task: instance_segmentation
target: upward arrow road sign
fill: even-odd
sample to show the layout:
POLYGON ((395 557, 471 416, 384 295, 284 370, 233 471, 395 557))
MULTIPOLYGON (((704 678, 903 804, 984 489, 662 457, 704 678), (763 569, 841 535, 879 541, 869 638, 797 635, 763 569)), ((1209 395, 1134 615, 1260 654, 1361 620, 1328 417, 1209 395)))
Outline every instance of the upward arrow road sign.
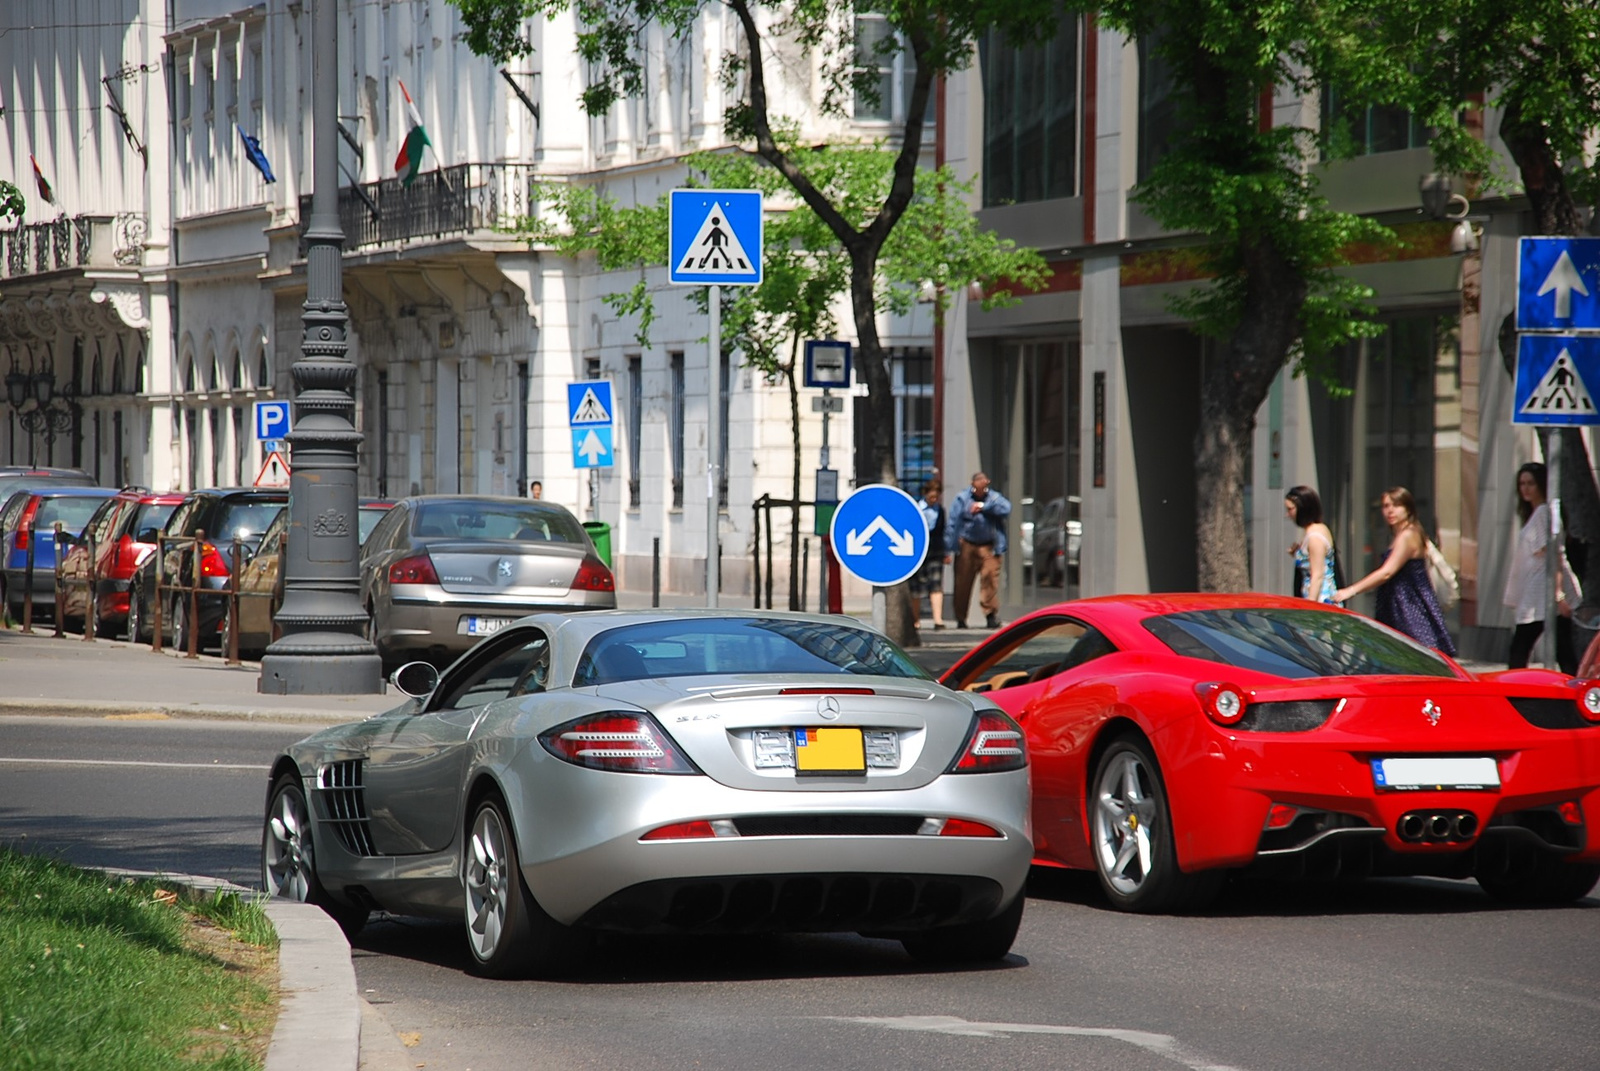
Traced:
POLYGON ((1600 330, 1600 238, 1552 237, 1523 237, 1519 244, 1517 330, 1600 330))

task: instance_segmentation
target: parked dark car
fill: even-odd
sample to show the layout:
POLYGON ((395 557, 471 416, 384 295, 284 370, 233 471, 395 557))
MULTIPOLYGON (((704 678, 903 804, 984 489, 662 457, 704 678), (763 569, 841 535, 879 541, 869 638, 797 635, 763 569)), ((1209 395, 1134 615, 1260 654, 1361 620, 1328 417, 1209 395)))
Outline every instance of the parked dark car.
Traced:
POLYGON ((91 538, 94 544, 96 589, 96 635, 104 636, 120 634, 128 615, 130 583, 134 575, 156 548, 156 537, 185 496, 180 492, 155 492, 130 486, 104 502, 90 519, 83 532, 63 556, 62 577, 69 581, 62 601, 68 627, 81 627, 87 615, 87 587, 78 584, 88 578, 90 571, 89 551, 91 538))
POLYGON ((71 468, 16 466, 0 466, 0 504, 5 503, 12 494, 19 490, 53 487, 95 487, 97 482, 91 475, 81 469, 71 468))
POLYGON ((190 492, 173 513, 164 532, 168 539, 164 552, 148 556, 131 582, 127 635, 136 642, 146 642, 153 637, 153 611, 158 567, 163 588, 162 621, 163 640, 177 647, 187 646, 190 623, 190 601, 186 592, 166 592, 167 585, 191 584, 195 573, 196 534, 204 532, 204 540, 198 543, 201 592, 198 598, 197 630, 201 649, 216 642, 226 610, 225 592, 230 582, 233 542, 239 542, 241 564, 250 562, 257 550, 264 532, 289 499, 286 489, 220 488, 190 492))
POLYGON ((14 492, 0 509, 0 560, 4 567, 0 575, 0 598, 13 618, 21 618, 25 598, 32 602, 34 618, 54 617, 56 548, 55 525, 61 522, 64 536, 76 537, 104 500, 119 494, 113 489, 86 487, 48 487, 14 492), (27 583, 27 563, 30 544, 33 552, 33 572, 31 588, 27 583))

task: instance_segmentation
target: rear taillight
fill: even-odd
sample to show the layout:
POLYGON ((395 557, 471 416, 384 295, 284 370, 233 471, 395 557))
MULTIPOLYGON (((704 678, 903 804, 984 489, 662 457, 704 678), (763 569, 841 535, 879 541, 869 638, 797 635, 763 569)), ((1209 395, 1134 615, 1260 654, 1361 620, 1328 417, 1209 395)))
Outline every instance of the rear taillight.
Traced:
POLYGON ((710 839, 720 837, 734 837, 739 835, 732 821, 727 819, 717 820, 694 820, 674 823, 654 829, 643 835, 640 839, 647 842, 657 841, 700 839, 710 839))
POLYGON ((614 576, 599 559, 592 557, 585 557, 571 586, 574 590, 611 592, 615 590, 614 576))
POLYGON ((229 565, 216 546, 206 542, 201 548, 201 575, 207 577, 227 577, 230 572, 229 565))
POLYGON ((31 540, 31 528, 40 505, 40 500, 34 497, 29 502, 18 521, 16 533, 15 549, 21 551, 27 550, 31 540))
POLYGON ((388 572, 388 580, 391 585, 420 584, 439 585, 439 580, 430 556, 425 553, 403 559, 391 565, 388 572))
POLYGON ((978 713, 958 758, 948 771, 953 773, 976 772, 999 772, 1025 768, 1027 760, 1023 732, 1017 724, 1000 711, 989 710, 978 713))
POLYGON ((942 837, 1001 838, 1002 834, 991 826, 977 821, 952 817, 943 820, 937 835, 942 837))
POLYGON ((1583 825, 1583 816, 1580 804, 1576 801, 1561 802, 1557 807, 1557 811, 1563 821, 1568 825, 1579 826, 1583 825))
POLYGON ((539 735, 540 743, 553 755, 565 761, 588 768, 622 772, 693 774, 699 772, 650 715, 642 713, 608 712, 588 716, 564 724, 539 735))
POLYGON ((1232 727, 1242 719, 1246 711, 1245 693, 1243 689, 1231 684, 1215 682, 1195 684, 1195 691, 1209 717, 1218 724, 1232 727))
POLYGON ((1270 830, 1283 829, 1291 825, 1300 813, 1300 807, 1279 803, 1273 803, 1269 808, 1268 814, 1264 824, 1264 829, 1270 830))
POLYGON ((1600 686, 1591 684, 1582 691, 1577 704, 1581 715, 1590 722, 1600 722, 1600 686))

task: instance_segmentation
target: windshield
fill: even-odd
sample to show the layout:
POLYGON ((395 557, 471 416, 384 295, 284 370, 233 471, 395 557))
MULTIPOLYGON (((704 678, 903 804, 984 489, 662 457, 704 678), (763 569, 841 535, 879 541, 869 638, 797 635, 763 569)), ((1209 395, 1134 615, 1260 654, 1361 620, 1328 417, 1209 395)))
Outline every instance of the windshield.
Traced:
POLYGON ((455 500, 427 502, 418 508, 414 534, 422 538, 529 541, 583 544, 586 540, 585 533, 574 517, 563 509, 541 506, 531 502, 524 504, 513 502, 455 500))
POLYGON ((35 518, 35 530, 42 532, 53 530, 54 524, 60 521, 66 533, 75 536, 79 535, 90 518, 106 501, 105 495, 91 498, 55 497, 42 499, 35 518))
POLYGON ((573 682, 575 687, 649 678, 743 674, 820 674, 869 675, 929 679, 928 674, 892 642, 873 632, 835 624, 793 620, 692 618, 622 627, 593 638, 580 660, 573 682))
POLYGON ((236 500, 225 502, 218 524, 222 541, 239 540, 246 543, 258 544, 265 530, 285 505, 285 500, 236 500))
POLYGON ((1178 654, 1293 679, 1327 676, 1397 675, 1453 677, 1457 674, 1440 655, 1391 630, 1359 616, 1326 610, 1276 609, 1223 609, 1183 612, 1145 620, 1145 628, 1178 654))

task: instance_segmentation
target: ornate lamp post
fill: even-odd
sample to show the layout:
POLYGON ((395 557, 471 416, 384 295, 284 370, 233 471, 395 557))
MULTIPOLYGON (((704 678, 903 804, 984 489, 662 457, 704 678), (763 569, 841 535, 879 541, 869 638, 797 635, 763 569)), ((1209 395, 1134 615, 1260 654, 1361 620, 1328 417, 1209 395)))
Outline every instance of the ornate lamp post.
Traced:
POLYGON ((53 442, 57 435, 68 433, 74 425, 77 393, 76 385, 69 381, 62 389, 60 399, 56 397, 53 371, 48 364, 44 368, 31 374, 14 370, 6 376, 7 400, 17 414, 18 423, 30 437, 30 464, 34 463, 33 438, 42 435, 53 458, 53 442))
POLYGON ((364 635, 367 619, 359 600, 356 473, 361 433, 353 425, 355 367, 347 355, 348 313, 342 298, 342 231, 337 210, 337 15, 334 0, 312 0, 312 44, 313 194, 307 237, 307 294, 303 309, 302 357, 290 369, 296 386, 294 426, 287 438, 291 448, 290 524, 284 568, 285 594, 277 619, 283 634, 263 655, 258 690, 266 694, 374 694, 383 691, 381 659, 364 635))

